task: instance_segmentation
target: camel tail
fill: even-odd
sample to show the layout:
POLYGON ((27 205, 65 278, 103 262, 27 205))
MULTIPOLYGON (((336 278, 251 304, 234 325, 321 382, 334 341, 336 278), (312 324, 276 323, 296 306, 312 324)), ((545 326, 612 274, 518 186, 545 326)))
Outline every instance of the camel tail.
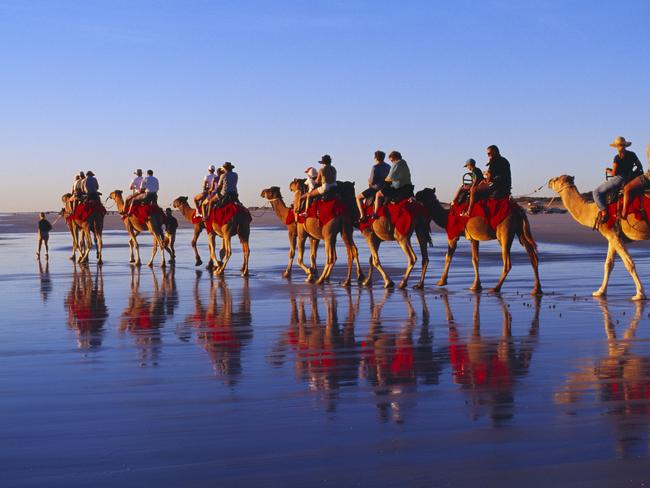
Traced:
POLYGON ((521 216, 522 224, 521 229, 517 231, 518 237, 522 246, 526 247, 527 242, 533 249, 537 250, 537 244, 533 237, 529 221, 525 212, 520 206, 519 211, 521 216))

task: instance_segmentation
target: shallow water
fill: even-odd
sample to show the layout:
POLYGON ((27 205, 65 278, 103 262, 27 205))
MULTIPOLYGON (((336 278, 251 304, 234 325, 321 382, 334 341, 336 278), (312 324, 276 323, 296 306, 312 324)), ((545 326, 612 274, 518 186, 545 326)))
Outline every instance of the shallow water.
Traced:
MULTIPOLYGON (((0 462, 3 486, 207 485, 230 486, 463 486, 471 483, 476 486, 638 486, 648 479, 650 404, 650 307, 628 301, 635 289, 620 262, 614 272, 608 300, 593 300, 589 294, 600 284, 605 248, 541 245, 543 299, 531 299, 532 275, 526 256, 515 243, 514 268, 500 296, 466 292, 473 277, 467 242, 460 243, 447 290, 435 287, 446 246, 436 234, 426 290, 385 291, 378 281, 373 289, 336 286, 345 266, 342 248, 332 284, 319 287, 306 284, 297 268, 291 283, 279 277, 286 263, 286 233, 275 228, 254 228, 250 277, 247 281, 236 274, 241 262, 238 245, 224 280, 194 267, 186 230, 178 234, 179 263, 166 269, 128 266, 124 232, 106 233, 105 266, 77 267, 67 260, 68 236, 56 233, 52 236, 50 265, 33 261, 33 236, 7 235, 0 243, 0 356, 1 427, 0 462)), ((494 243, 482 244, 482 282, 493 285, 500 272, 500 251, 494 243)), ((388 244, 380 252, 393 278, 399 278, 404 258, 395 244, 388 244)), ((650 251, 641 247, 632 251, 642 278, 650 275, 650 251)), ((368 256, 364 242, 356 238, 365 264, 368 256)), ((152 250, 142 245, 143 258, 152 250)))

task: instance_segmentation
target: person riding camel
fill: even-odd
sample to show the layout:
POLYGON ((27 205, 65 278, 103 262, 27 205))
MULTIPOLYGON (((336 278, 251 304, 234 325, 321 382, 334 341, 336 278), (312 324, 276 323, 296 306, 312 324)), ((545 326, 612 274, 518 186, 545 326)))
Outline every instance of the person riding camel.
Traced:
POLYGON ((475 186, 479 183, 484 180, 484 175, 481 169, 476 166, 476 161, 471 158, 465 162, 464 166, 469 171, 466 173, 472 181, 464 181, 457 191, 451 202, 451 206, 467 201, 471 188, 475 186))
MULTIPOLYGON (((318 175, 318 171, 314 167, 310 166, 305 170, 306 177, 304 182, 306 189, 306 193, 309 193, 314 190, 317 186, 316 179, 318 175)), ((293 207, 295 214, 300 214, 305 205, 305 200, 301 197, 296 194, 297 199, 298 200, 294 199, 293 207)))
POLYGON ((139 193, 142 184, 143 178, 142 173, 143 175, 142 169, 137 169, 133 172, 135 176, 131 182, 129 188, 131 191, 131 195, 127 196, 124 207, 126 210, 124 212, 128 214, 131 208, 131 204, 136 195, 139 193))
MULTIPOLYGON (((641 175, 636 177, 624 186, 624 195, 623 202, 622 217, 626 218, 628 214, 628 210, 629 202, 641 193, 650 190, 650 166, 648 171, 641 175)), ((647 147, 646 154, 649 164, 650 165, 650 143, 647 147)))
POLYGON ((374 213, 373 218, 377 218, 377 213, 380 205, 385 201, 399 202, 413 196, 413 186, 411 180, 411 175, 410 170, 406 162, 402 157, 401 153, 397 151, 392 151, 388 157, 392 164, 390 171, 385 180, 389 185, 380 190, 376 193, 374 207, 374 213))
POLYGON ((72 192, 72 197, 70 200, 70 213, 74 213, 78 203, 82 202, 85 198, 84 181, 85 177, 85 173, 82 171, 76 175, 73 184, 71 194, 72 192))
POLYGON ((152 204, 157 205, 157 194, 159 190, 159 181, 153 174, 155 173, 150 168, 147 172, 147 176, 143 178, 140 188, 140 193, 133 198, 132 202, 138 202, 142 204, 152 204))
POLYGON ((207 208, 204 207, 204 215, 207 220, 212 207, 222 207, 229 203, 234 203, 238 202, 238 191, 237 187, 238 179, 238 174, 232 170, 236 167, 230 162, 225 162, 221 168, 223 172, 220 176, 213 196, 209 200, 207 208))
POLYGON ((364 200, 369 201, 374 198, 378 192, 384 188, 386 179, 391 169, 391 166, 385 162, 385 152, 378 150, 374 154, 374 163, 372 167, 368 181, 368 188, 356 196, 356 200, 359 211, 359 215, 361 215, 361 221, 366 221, 366 216, 364 215, 363 204, 364 200))
POLYGON ((317 187, 310 191, 309 191, 303 196, 306 200, 304 215, 306 215, 310 205, 311 198, 324 195, 328 192, 337 187, 337 172, 334 166, 332 166, 332 160, 330 155, 324 154, 319 162, 322 166, 317 174, 316 181, 317 187))
POLYGON ((84 180, 83 187, 86 194, 86 199, 89 201, 93 201, 100 202, 99 188, 99 184, 94 174, 91 170, 86 172, 86 177, 84 180))
POLYGON ((504 198, 510 196, 512 187, 510 165, 509 161, 501 155, 497 145, 490 145, 487 149, 488 162, 485 164, 488 166, 490 176, 489 181, 484 181, 485 184, 474 185, 470 190, 470 201, 467 210, 462 214, 467 216, 471 215, 475 202, 488 198, 504 198))
POLYGON ((194 197, 195 207, 197 211, 196 217, 202 217, 202 206, 204 201, 211 196, 215 189, 218 181, 218 176, 214 173, 216 172, 216 168, 214 164, 208 165, 208 174, 203 178, 202 192, 198 194, 194 197))
POLYGON ((627 141, 624 137, 618 136, 610 146, 617 149, 617 153, 613 160, 612 168, 606 168, 606 174, 611 177, 601 184, 592 192, 594 201, 600 210, 600 217, 601 221, 608 218, 606 195, 611 192, 621 189, 625 184, 629 182, 636 176, 643 174, 643 170, 642 165, 635 153, 625 149, 630 146, 631 142, 627 141))

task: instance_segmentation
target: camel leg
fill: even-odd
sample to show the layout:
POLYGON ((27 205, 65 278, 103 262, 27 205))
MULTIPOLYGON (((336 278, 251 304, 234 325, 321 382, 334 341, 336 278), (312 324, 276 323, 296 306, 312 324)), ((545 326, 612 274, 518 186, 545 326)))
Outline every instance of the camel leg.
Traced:
POLYGON ((405 271, 404 275, 399 285, 399 289, 403 289, 407 286, 408 280, 417 260, 417 257, 408 238, 405 238, 398 242, 407 258, 407 267, 405 271))
POLYGON ((198 239, 201 233, 202 229, 200 225, 195 225, 194 228, 193 238, 192 239, 191 244, 195 254, 195 266, 199 266, 202 265, 202 261, 198 251, 198 247, 197 245, 198 239))
POLYGON ((158 249, 157 242, 155 236, 156 235, 153 235, 153 239, 152 254, 150 260, 147 264, 148 267, 152 267, 154 259, 157 254, 157 247, 158 249))
POLYGON ((91 251, 92 243, 92 238, 90 230, 90 227, 85 227, 81 230, 83 230, 83 237, 86 244, 84 251, 79 258, 79 263, 87 263, 89 260, 89 256, 91 251))
POLYGON ((358 251, 356 247, 352 238, 351 232, 344 230, 341 234, 341 236, 346 248, 347 260, 347 272, 345 280, 341 284, 345 287, 349 287, 351 283, 352 266, 356 256, 357 270, 357 274, 360 275, 360 267, 358 264, 358 251))
POLYGON ((360 264, 358 248, 354 242, 353 237, 354 228, 351 226, 342 233, 342 237, 347 247, 349 242, 349 249, 351 253, 352 260, 355 266, 357 278, 357 282, 360 283, 364 281, 365 277, 360 264))
POLYGON ((290 230, 288 232, 289 246, 288 263, 286 268, 282 276, 285 278, 290 278, 292 271, 292 267, 296 251, 297 232, 290 230))
POLYGON ((328 238, 324 239, 325 243, 325 248, 326 262, 322 272, 320 276, 316 282, 316 284, 322 284, 329 276, 330 271, 333 266, 333 262, 335 259, 335 255, 333 251, 333 247, 335 246, 335 237, 329 236, 328 238))
POLYGON ((613 243, 608 241, 608 246, 607 253, 604 265, 604 271, 603 280, 600 288, 592 293, 592 296, 597 297, 602 297, 606 295, 607 289, 608 284, 611 272, 614 268, 615 262, 616 249, 613 243))
POLYGON ((627 270, 633 279, 636 289, 636 294, 632 298, 632 300, 645 300, 646 297, 643 285, 640 280, 633 260, 623 242, 616 236, 615 241, 616 251, 621 258, 627 270))
POLYGON ((165 251, 166 249, 169 253, 170 252, 165 242, 164 233, 163 235, 162 230, 160 233, 156 235, 157 241, 157 243, 160 249, 161 259, 160 267, 165 269, 166 265, 166 260, 165 251))
POLYGON ((506 278, 512 267, 511 262, 511 248, 514 236, 514 235, 505 236, 502 241, 500 240, 502 252, 503 268, 501 276, 495 287, 491 288, 489 291, 493 293, 499 293, 504 282, 506 278))
MULTIPOLYGON (((386 272, 381 264, 378 253, 381 241, 374 233, 370 233, 366 238, 371 253, 372 267, 374 268, 380 273, 384 281, 384 288, 391 288, 394 284, 386 272)), ((365 286, 371 285, 371 272, 363 283, 364 287, 365 286)))
POLYGON ((220 251, 220 262, 215 270, 214 274, 217 276, 223 275, 227 264, 232 254, 231 249, 231 236, 224 232, 224 234, 222 237, 222 243, 220 251))
POLYGON ((250 246, 248 236, 244 235, 245 236, 240 236, 240 242, 242 247, 243 259, 243 264, 241 270, 240 268, 240 273, 243 278, 249 276, 249 268, 250 246))
POLYGON ((531 295, 536 296, 542 295, 543 293, 539 276, 539 272, 538 268, 539 264, 539 258, 535 246, 525 238, 520 238, 520 241, 527 253, 533 270, 534 276, 534 281, 535 281, 533 290, 531 291, 531 295))
POLYGON ((308 268, 304 263, 304 259, 305 243, 307 238, 307 234, 303 232, 298 234, 296 238, 296 243, 298 255, 297 265, 307 274, 306 282, 312 282, 316 278, 312 268, 308 268))
POLYGON ((459 238, 454 238, 456 239, 448 240, 448 249, 445 258, 445 262, 443 270, 441 277, 437 283, 438 286, 446 286, 448 283, 448 276, 453 256, 456 250, 459 238))
POLYGON ((479 268, 479 241, 471 240, 472 260, 472 264, 474 269, 475 277, 474 282, 470 288, 471 291, 478 292, 482 291, 482 286, 480 281, 479 268))
POLYGON ((96 244, 97 248, 97 264, 102 266, 103 262, 103 257, 102 253, 103 249, 103 242, 102 231, 97 229, 95 231, 96 244))
POLYGON ((318 276, 317 260, 317 256, 320 243, 320 240, 314 238, 310 236, 310 267, 312 276, 318 276))
POLYGON ((210 261, 207 266, 206 269, 210 270, 217 267, 216 246, 216 234, 213 232, 208 232, 207 236, 208 238, 208 244, 210 256, 210 261))
POLYGON ((416 235, 419 245, 421 253, 422 261, 422 267, 420 279, 418 283, 413 287, 416 289, 422 289, 424 285, 425 276, 427 271, 429 262, 428 247, 429 240, 425 228, 418 231, 416 229, 416 235))

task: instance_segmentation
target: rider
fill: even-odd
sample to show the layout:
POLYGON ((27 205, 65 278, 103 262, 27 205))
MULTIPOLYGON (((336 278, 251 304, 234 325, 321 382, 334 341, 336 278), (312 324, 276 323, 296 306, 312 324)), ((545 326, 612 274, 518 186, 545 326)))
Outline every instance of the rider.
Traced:
MULTIPOLYGON (((307 176, 305 180, 306 193, 309 193, 317 187, 316 179, 318 175, 317 171, 314 167, 310 166, 304 171, 307 176)), ((295 213, 300 213, 306 201, 296 193, 296 199, 294 199, 293 208, 295 213)))
MULTIPOLYGON (((643 174, 632 179, 624 188, 624 194, 622 214, 623 218, 627 217, 629 202, 642 192, 650 189, 650 168, 643 174)), ((650 164, 650 144, 649 144, 646 151, 646 156, 650 164)))
POLYGON ((99 190, 99 184, 96 178, 95 179, 95 174, 91 171, 86 171, 86 177, 83 184, 84 192, 85 190, 87 200, 92 201, 100 201, 99 190))
POLYGON ((135 176, 132 181, 129 187, 132 193, 125 199, 125 204, 127 214, 131 207, 131 203, 139 191, 142 184, 143 178, 142 173, 142 169, 137 169, 134 173, 135 176))
POLYGON ((501 155, 497 145, 491 145, 487 147, 488 165, 490 176, 489 182, 485 184, 474 185, 470 190, 470 203, 464 215, 471 215, 475 201, 482 200, 488 198, 502 198, 510 196, 512 184, 511 179, 510 164, 508 160, 501 155))
POLYGON ((368 188, 356 196, 356 200, 362 222, 366 219, 363 209, 362 203, 364 199, 369 200, 376 196, 377 192, 384 188, 385 184, 385 180, 389 173, 391 168, 389 164, 385 162, 385 152, 378 150, 374 152, 374 161, 368 181, 368 188))
POLYGON ((218 176, 214 173, 216 172, 216 168, 214 164, 208 165, 208 174, 204 177, 203 184, 202 192, 194 197, 195 207, 197 210, 197 218, 202 216, 201 210, 203 201, 207 199, 216 187, 218 180, 218 176))
POLYGON ((464 167, 467 168, 468 172, 467 174, 471 175, 471 182, 466 182, 464 181, 460 188, 457 191, 454 197, 451 202, 452 207, 454 204, 463 203, 459 201, 462 194, 463 198, 463 201, 465 201, 472 187, 484 180, 484 176, 482 170, 476 166, 476 161, 471 158, 465 162, 464 167))
POLYGON ((600 211, 601 220, 607 218, 607 204, 604 197, 611 191, 618 190, 635 176, 640 173, 643 173, 642 165, 635 153, 625 149, 630 146, 632 142, 626 141, 624 137, 618 136, 610 146, 617 149, 617 155, 614 157, 612 167, 606 169, 606 175, 612 176, 596 188, 593 192, 593 198, 600 211))
POLYGON ((319 162, 322 166, 317 174, 316 181, 317 187, 312 190, 307 192, 302 198, 306 198, 305 213, 308 211, 311 197, 321 196, 323 195, 337 186, 337 172, 334 166, 332 166, 332 160, 330 155, 324 154, 319 162))
POLYGON ((374 210, 374 217, 376 218, 379 207, 384 198, 389 201, 398 202, 413 196, 413 186, 411 180, 410 170, 406 162, 402 157, 401 153, 397 151, 392 151, 388 156, 393 166, 385 180, 389 185, 378 191, 375 197, 374 210))
POLYGON ((85 174, 82 170, 75 177, 72 188, 71 209, 70 207, 71 214, 75 210, 78 203, 84 200, 85 196, 84 184, 85 174))
POLYGON ((153 204, 157 205, 157 194, 159 190, 159 182, 157 178, 153 175, 154 173, 152 169, 147 170, 147 176, 143 180, 140 189, 140 193, 133 199, 136 200, 141 201, 142 204, 153 204))
POLYGON ((211 208, 215 206, 220 207, 232 202, 238 202, 238 189, 237 191, 238 175, 233 170, 235 166, 229 162, 225 162, 221 168, 223 172, 220 176, 213 195, 209 200, 207 208, 204 207, 205 212, 204 213, 206 219, 209 215, 211 208))

